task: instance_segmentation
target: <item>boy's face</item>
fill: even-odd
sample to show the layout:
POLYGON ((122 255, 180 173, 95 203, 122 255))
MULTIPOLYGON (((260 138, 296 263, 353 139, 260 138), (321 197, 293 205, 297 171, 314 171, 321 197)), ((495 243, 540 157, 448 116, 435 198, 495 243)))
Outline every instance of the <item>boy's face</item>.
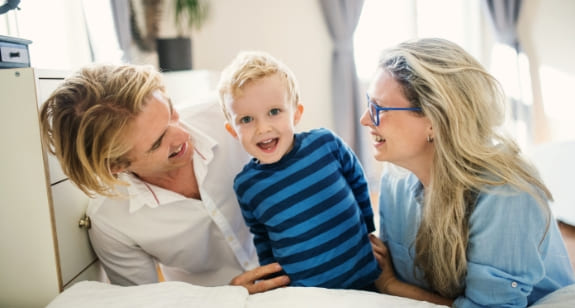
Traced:
POLYGON ((297 107, 287 99, 287 91, 285 83, 276 74, 247 84, 244 88, 241 96, 234 98, 229 97, 225 102, 230 118, 230 122, 226 123, 226 128, 234 137, 238 139, 247 152, 264 164, 274 163, 278 161, 292 149, 295 131, 295 127, 299 121, 304 107, 298 103, 297 107))

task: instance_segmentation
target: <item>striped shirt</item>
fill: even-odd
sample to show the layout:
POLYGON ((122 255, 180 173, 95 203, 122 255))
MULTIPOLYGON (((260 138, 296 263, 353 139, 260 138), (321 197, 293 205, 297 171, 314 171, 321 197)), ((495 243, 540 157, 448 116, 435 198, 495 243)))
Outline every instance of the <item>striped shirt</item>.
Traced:
POLYGON ((367 184, 362 168, 356 156, 342 140, 327 129, 317 129, 310 132, 295 134, 293 149, 278 162, 271 164, 260 164, 253 158, 235 178, 234 186, 244 218, 252 233, 261 265, 279 262, 290 279, 292 286, 309 286, 344 289, 360 289, 371 285, 381 272, 373 254, 368 236, 375 229, 367 184))

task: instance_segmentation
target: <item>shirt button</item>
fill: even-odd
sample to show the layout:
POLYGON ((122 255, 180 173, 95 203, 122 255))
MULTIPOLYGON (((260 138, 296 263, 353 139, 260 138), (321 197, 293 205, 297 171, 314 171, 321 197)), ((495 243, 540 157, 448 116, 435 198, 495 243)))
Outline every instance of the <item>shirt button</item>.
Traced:
POLYGON ((516 288, 517 286, 517 282, 513 281, 511 284, 512 288, 516 288))
POLYGON ((244 267, 247 267, 249 264, 249 262, 244 262, 244 267))
POLYGON ((231 242, 235 239, 231 236, 230 236, 226 239, 230 242, 231 242))

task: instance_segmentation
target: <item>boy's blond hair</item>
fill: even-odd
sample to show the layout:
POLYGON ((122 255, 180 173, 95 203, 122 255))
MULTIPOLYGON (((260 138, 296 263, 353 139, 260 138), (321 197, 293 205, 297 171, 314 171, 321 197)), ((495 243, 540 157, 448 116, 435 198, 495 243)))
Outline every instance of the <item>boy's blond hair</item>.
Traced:
POLYGON ((241 96, 245 86, 251 83, 273 75, 277 75, 285 82, 288 101, 292 102, 296 107, 299 102, 300 98, 298 85, 293 73, 288 67, 278 60, 267 53, 259 51, 246 51, 239 53, 236 57, 222 72, 218 87, 219 99, 222 109, 227 119, 230 120, 230 116, 225 103, 230 97, 234 99, 241 96))

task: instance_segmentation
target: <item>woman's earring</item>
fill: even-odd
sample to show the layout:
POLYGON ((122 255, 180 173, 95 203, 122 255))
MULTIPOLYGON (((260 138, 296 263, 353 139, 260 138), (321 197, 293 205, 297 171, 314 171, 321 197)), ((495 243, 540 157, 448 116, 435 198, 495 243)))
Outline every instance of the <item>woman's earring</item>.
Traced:
POLYGON ((428 135, 427 137, 427 141, 428 143, 432 143, 434 139, 433 138, 432 136, 428 135))

